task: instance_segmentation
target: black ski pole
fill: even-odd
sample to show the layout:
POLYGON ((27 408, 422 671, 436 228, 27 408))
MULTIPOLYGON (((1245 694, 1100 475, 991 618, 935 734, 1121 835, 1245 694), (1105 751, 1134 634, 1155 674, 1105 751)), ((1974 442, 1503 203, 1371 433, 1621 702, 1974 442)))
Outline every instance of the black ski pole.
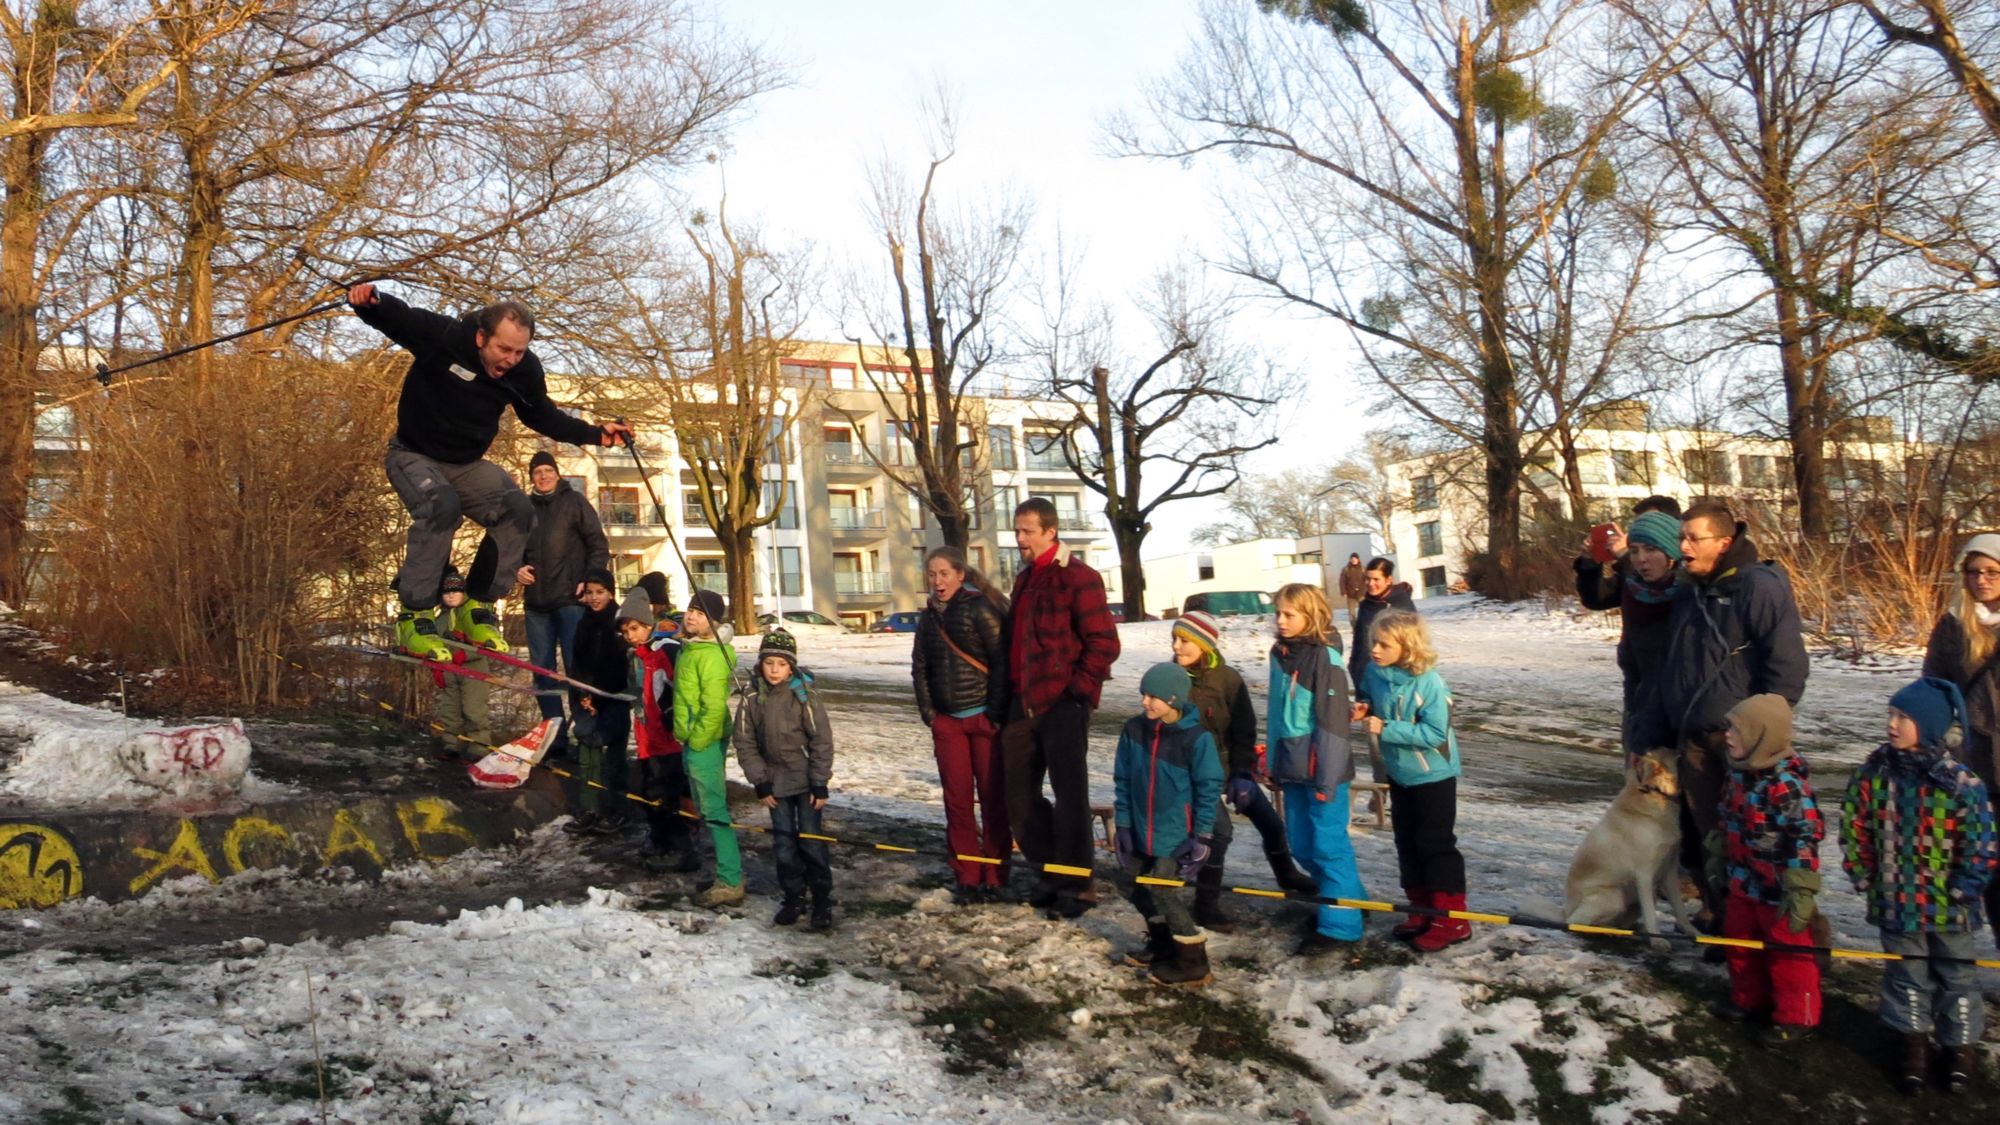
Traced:
MULTIPOLYGON (((697 587, 696 577, 673 532, 663 505, 650 479, 650 474, 637 449, 629 429, 623 436, 625 446, 630 453, 641 476, 642 483, 658 514, 667 539, 682 566, 689 583, 690 595, 697 587)), ((621 417, 614 420, 619 424, 625 425, 625 419, 621 417)))
POLYGON ((246 336, 257 334, 282 325, 341 307, 345 302, 345 297, 318 304, 298 313, 126 364, 113 368, 102 362, 96 364, 93 378, 102 386, 109 387, 112 376, 191 353, 246 336))

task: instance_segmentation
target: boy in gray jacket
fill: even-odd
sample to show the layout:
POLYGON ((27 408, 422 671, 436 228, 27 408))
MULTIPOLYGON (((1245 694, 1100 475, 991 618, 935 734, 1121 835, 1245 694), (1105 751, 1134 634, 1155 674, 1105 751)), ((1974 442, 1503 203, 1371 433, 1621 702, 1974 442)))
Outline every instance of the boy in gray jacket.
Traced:
POLYGON ((811 929, 825 931, 833 925, 830 858, 824 841, 801 839, 801 834, 820 835, 833 761, 832 732, 826 710, 813 689, 811 674, 798 667, 796 640, 781 628, 765 635, 759 653, 759 674, 744 695, 735 720, 733 740, 743 774, 764 806, 771 810, 775 855, 783 901, 773 920, 776 925, 793 925, 802 914, 807 890, 811 897, 811 929))

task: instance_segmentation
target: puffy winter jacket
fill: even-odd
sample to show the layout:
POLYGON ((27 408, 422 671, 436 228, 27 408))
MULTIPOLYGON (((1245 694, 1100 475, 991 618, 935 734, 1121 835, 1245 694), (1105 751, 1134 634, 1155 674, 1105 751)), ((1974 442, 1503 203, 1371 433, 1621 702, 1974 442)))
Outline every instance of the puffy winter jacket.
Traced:
POLYGON ((1099 706, 1101 687, 1121 651, 1116 622, 1110 615, 1101 576, 1088 566, 1074 561, 1062 544, 1016 576, 1008 634, 1010 703, 1030 717, 1047 711, 1068 697, 1093 710, 1099 706))
POLYGON ((1986 628, 1975 621, 1968 627, 1954 612, 1943 615, 1935 625, 1927 643, 1922 674, 1950 680, 1959 687, 1966 705, 1966 728, 1961 746, 1953 753, 1970 767, 1991 793, 2000 782, 2000 745, 1996 745, 1996 733, 2000 733, 2000 648, 1976 665, 1970 660, 1967 650, 1967 630, 1986 628))
POLYGON ((744 692, 736 714, 733 742, 743 774, 759 796, 791 797, 806 793, 825 799, 832 771, 834 751, 831 724, 808 671, 800 667, 785 684, 772 685, 759 673, 752 689, 744 692))
POLYGON ((397 297, 380 293, 374 306, 354 308, 357 317, 411 353, 412 359, 399 393, 397 441, 408 449, 443 463, 466 464, 484 457, 498 431, 500 417, 510 406, 525 425, 541 434, 569 444, 594 445, 600 441, 599 428, 565 413, 549 399, 542 365, 532 350, 498 379, 487 375, 478 354, 475 327, 469 318, 455 318, 411 307, 397 297))
POLYGON ((526 547, 525 564, 534 567, 535 583, 525 586, 522 602, 529 611, 548 612, 578 603, 575 592, 588 570, 609 570, 610 561, 608 541, 598 516, 587 500, 561 479, 550 493, 529 492, 536 519, 526 547))
POLYGON ((1719 561, 1714 576, 1701 581, 1683 574, 1687 586, 1673 601, 1665 662, 1650 679, 1653 688, 1645 702, 1647 719, 1637 728, 1648 746, 1673 746, 1692 738, 1726 729, 1729 709, 1755 694, 1777 694, 1796 707, 1805 687, 1809 667, 1799 615, 1787 578, 1776 566, 1760 562, 1743 524, 1737 524, 1735 540, 1719 561))
POLYGON ((701 751, 716 749, 724 745, 729 738, 731 682, 736 668, 735 651, 714 639, 686 640, 676 661, 674 678, 673 733, 686 749, 701 751))
MULTIPOLYGON (((598 612, 586 611, 577 624, 570 660, 571 677, 604 691, 622 693, 626 691, 632 655, 631 646, 624 641, 617 627, 617 605, 608 604, 598 612)), ((579 706, 586 693, 577 687, 570 691, 572 706, 579 706)))
POLYGON ((1985 785, 1963 764, 1937 747, 1904 752, 1885 745, 1874 751, 1852 777, 1843 799, 1843 867, 1867 906, 1867 921, 1881 929, 1898 933, 1975 931, 1982 925, 1982 897, 2000 855, 1996 848, 1994 819, 1985 785))
POLYGON ((1213 737, 1191 711, 1172 724, 1137 716, 1123 727, 1114 762, 1115 824, 1133 829, 1139 853, 1156 857, 1170 855, 1189 835, 1210 836, 1222 791, 1223 775, 1213 737))
POLYGON ((1279 783, 1310 784, 1327 793, 1353 780, 1356 771, 1349 749, 1349 689, 1339 650, 1314 642, 1281 640, 1271 648, 1267 731, 1267 763, 1271 778, 1279 783))
POLYGON ((1372 659, 1370 629, 1375 618, 1390 608, 1417 613, 1412 596, 1412 586, 1407 583, 1395 583, 1380 598, 1364 597, 1352 626, 1352 646, 1347 663, 1352 685, 1358 692, 1364 675, 1372 659))
POLYGON ((1005 616, 992 601, 970 586, 962 586, 941 613, 933 603, 922 612, 913 645, 912 670, 916 703, 926 726, 939 714, 955 714, 981 707, 996 725, 1006 720, 1008 669, 1005 616), (983 671, 967 660, 969 656, 985 666, 983 671))
POLYGON ((1782 904, 1782 873, 1792 867, 1818 871, 1818 847, 1825 830, 1809 780, 1809 770, 1803 757, 1788 751, 1774 763, 1760 768, 1731 768, 1723 786, 1720 829, 1725 837, 1725 859, 1730 893, 1773 906, 1782 904))
POLYGON ((1457 741, 1450 720, 1451 697, 1447 685, 1435 669, 1414 675, 1402 667, 1371 664, 1365 674, 1362 694, 1369 700, 1371 715, 1385 721, 1378 741, 1391 782, 1408 787, 1459 777, 1461 766, 1457 741))
POLYGON ((1189 671, 1194 682, 1189 697, 1190 709, 1199 716, 1204 727, 1216 738, 1229 774, 1252 774, 1256 767, 1257 718, 1251 696, 1240 674, 1226 663, 1210 666, 1199 660, 1189 671))

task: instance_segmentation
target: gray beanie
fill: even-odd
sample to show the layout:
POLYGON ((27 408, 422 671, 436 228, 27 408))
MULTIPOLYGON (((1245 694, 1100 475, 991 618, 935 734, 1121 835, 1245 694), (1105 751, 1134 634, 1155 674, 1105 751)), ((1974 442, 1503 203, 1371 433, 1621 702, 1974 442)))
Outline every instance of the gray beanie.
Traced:
POLYGON ((617 618, 621 621, 629 619, 640 623, 649 629, 655 627, 656 621, 646 591, 642 588, 636 588, 627 594, 619 608, 617 618))

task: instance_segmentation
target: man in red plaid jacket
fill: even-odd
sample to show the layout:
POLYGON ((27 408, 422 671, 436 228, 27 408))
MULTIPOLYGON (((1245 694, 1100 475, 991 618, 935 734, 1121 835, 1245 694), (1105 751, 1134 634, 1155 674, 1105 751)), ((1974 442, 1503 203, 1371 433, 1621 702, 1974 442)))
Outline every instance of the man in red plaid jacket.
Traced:
MULTIPOLYGON (((1088 722, 1121 649, 1116 624, 1109 612, 1102 577, 1089 566, 1072 558, 1059 540, 1056 508, 1048 499, 1036 497, 1019 504, 1014 515, 1014 536, 1028 566, 1016 577, 1010 623, 1010 716, 1001 734, 1008 814, 1024 857, 1037 870, 1050 863, 1089 870, 1094 860, 1087 775, 1088 722), (1053 803, 1042 793, 1045 774, 1054 793, 1053 803)), ((1096 902, 1092 879, 1086 875, 1055 876, 1042 871, 1030 904, 1066 918, 1077 918, 1096 902)))

